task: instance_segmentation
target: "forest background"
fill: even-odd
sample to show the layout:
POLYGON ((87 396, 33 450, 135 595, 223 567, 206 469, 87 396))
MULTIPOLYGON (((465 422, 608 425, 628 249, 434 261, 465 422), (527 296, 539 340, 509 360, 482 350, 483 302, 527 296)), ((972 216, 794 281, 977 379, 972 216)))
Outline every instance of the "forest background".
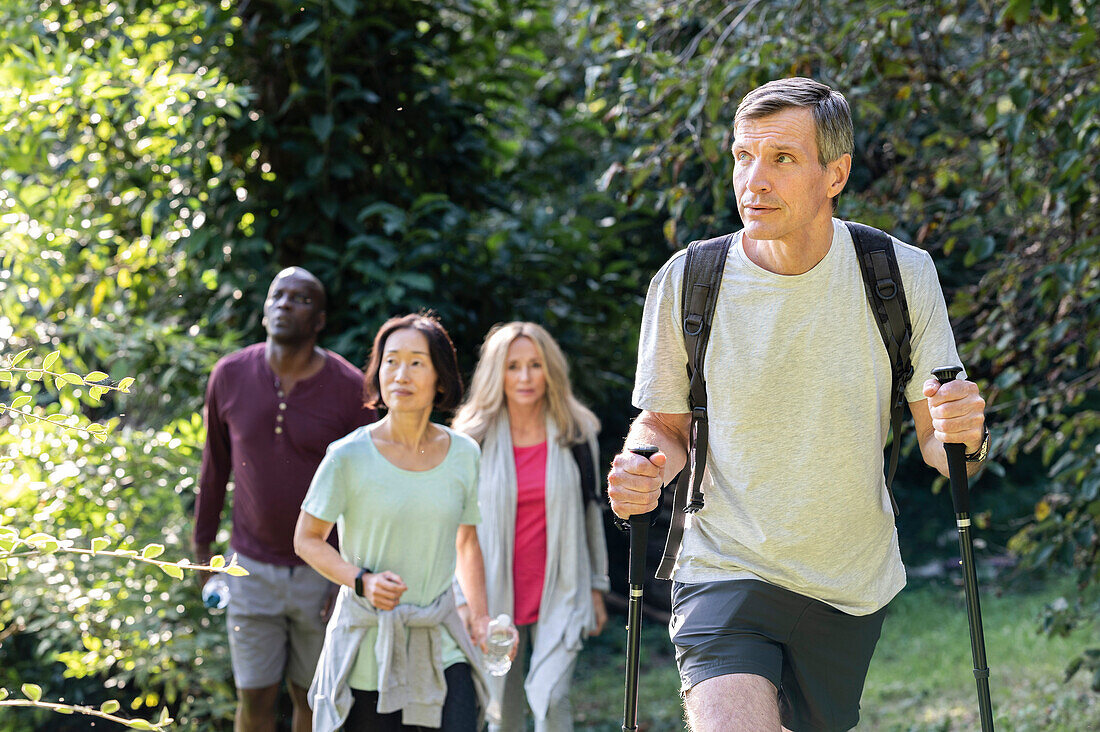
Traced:
MULTIPOLYGON (((1016 568, 1073 574, 1072 591, 1045 612, 1042 629, 1064 634, 1095 616, 1100 484, 1100 51, 1100 6, 1080 0, 802 2, 406 0, 0 0, 0 582, 0 699, 33 682, 47 699, 124 708, 155 723, 162 707, 184 728, 206 729, 233 706, 222 627, 199 606, 195 582, 145 562, 73 553, 93 544, 186 558, 202 433, 202 389, 215 359, 263 336, 259 318, 266 287, 280 267, 297 263, 316 273, 330 290, 325 345, 363 364, 374 329, 390 315, 432 307, 451 331, 468 375, 485 332, 496 322, 523 318, 544 324, 569 354, 575 388, 602 418, 604 458, 616 452, 633 413, 629 403, 641 307, 648 280, 668 256, 691 240, 739 228, 730 182, 731 116, 746 91, 772 78, 805 74, 845 92, 857 132, 854 171, 837 215, 873 224, 933 253, 964 362, 986 396, 995 449, 975 489, 980 554, 1016 568)), ((949 560, 956 549, 944 484, 922 467, 909 429, 897 484, 904 556, 911 567, 949 560)), ((85 729, 68 716, 0 706, 0 729, 85 729)), ((1100 653, 1084 647, 1066 662, 1096 672, 1100 653)))

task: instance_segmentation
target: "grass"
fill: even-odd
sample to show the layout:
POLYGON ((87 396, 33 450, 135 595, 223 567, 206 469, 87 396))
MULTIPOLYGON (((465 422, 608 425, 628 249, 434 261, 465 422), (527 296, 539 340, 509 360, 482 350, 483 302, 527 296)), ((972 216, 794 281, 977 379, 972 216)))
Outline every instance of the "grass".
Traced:
MULTIPOLYGON (((893 602, 865 686, 858 732, 959 732, 979 729, 976 689, 973 676, 967 618, 962 590, 948 585, 925 585, 907 587, 893 602)), ((1039 613, 1047 602, 1072 588, 1053 585, 1031 592, 994 592, 987 581, 982 586, 982 611, 994 714, 998 731, 1076 732, 1100 729, 1100 696, 1089 689, 1088 674, 1081 673, 1069 683, 1063 683, 1064 668, 1083 646, 1100 646, 1095 627, 1069 638, 1048 638, 1037 633, 1039 613)), ((622 726, 625 634, 622 616, 612 616, 603 635, 590 641, 579 659, 572 695, 577 729, 595 732, 618 732, 622 726)), ((644 624, 638 720, 642 732, 683 730, 674 657, 666 629, 649 620, 644 624)))

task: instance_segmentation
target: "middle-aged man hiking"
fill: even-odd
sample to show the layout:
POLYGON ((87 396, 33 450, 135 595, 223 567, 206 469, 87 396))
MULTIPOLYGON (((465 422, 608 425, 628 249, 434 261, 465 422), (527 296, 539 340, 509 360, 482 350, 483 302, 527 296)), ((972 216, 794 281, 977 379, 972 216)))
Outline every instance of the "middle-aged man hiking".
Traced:
POLYGON ((317 338, 325 323, 326 293, 320 281, 307 270, 293 266, 280 272, 271 283, 262 313, 267 339, 222 358, 215 366, 208 382, 204 414, 207 433, 203 456, 193 538, 194 551, 199 561, 207 561, 220 524, 230 472, 235 478, 230 546, 250 575, 229 578, 230 596, 227 621, 234 678, 238 693, 235 732, 274 732, 280 685, 285 677, 293 703, 293 732, 309 732, 312 726, 307 694, 324 640, 326 615, 335 596, 335 587, 295 555, 292 536, 301 504, 329 444, 376 418, 374 410, 364 406, 362 373, 339 355, 317 346, 317 338))
MULTIPOLYGON (((688 724, 695 731, 847 730, 857 724, 862 687, 888 603, 906 583, 893 514, 883 475, 883 450, 889 429, 891 364, 868 301, 850 233, 831 213, 851 170, 854 132, 845 97, 813 80, 797 78, 771 82, 746 94, 734 117, 733 182, 744 229, 734 236, 722 278, 704 369, 709 395, 709 451, 703 483, 705 506, 689 520, 674 577, 671 636, 675 645, 688 724)), ((622 518, 655 509, 661 487, 685 465, 691 419, 680 299, 685 262, 682 252, 672 257, 653 279, 645 302, 633 403, 643 410, 631 427, 627 445, 652 444, 661 449, 649 460, 625 450, 615 458, 608 480, 613 511, 622 518)), ((961 380, 942 385, 928 377, 932 369, 959 363, 935 267, 927 253, 896 241, 895 248, 911 320, 913 377, 905 391, 925 462, 947 475, 943 441, 964 442, 974 473, 987 445, 983 401, 975 384, 961 380)))

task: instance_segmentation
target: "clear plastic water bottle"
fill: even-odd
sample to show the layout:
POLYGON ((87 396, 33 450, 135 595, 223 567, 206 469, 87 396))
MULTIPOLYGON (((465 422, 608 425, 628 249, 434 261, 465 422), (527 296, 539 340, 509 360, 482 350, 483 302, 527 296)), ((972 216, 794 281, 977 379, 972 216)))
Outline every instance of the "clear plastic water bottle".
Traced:
POLYGON ((229 604, 230 592, 225 574, 219 572, 206 582, 202 590, 202 598, 205 607, 212 610, 218 610, 223 609, 229 604))
POLYGON ((518 637, 517 632, 508 614, 501 614, 491 621, 488 626, 487 646, 488 650, 485 656, 485 665, 489 673, 494 676, 503 676, 508 673, 511 665, 510 655, 518 637))

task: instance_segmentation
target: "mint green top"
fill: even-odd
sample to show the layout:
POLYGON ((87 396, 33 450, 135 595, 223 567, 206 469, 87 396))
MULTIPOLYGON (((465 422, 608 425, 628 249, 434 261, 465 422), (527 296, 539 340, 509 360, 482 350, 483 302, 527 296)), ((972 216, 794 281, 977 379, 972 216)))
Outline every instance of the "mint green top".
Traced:
MULTIPOLYGON (((338 525, 341 555, 347 562, 379 572, 387 570, 397 573, 408 587, 399 602, 427 607, 439 594, 450 589, 456 566, 456 537, 459 524, 476 525, 481 520, 477 500, 480 449, 473 439, 437 424, 448 433, 451 442, 443 462, 428 471, 409 471, 396 467, 383 457, 372 441, 369 427, 361 427, 331 444, 314 477, 301 509, 322 520, 338 525)), ((374 651, 378 629, 372 628, 364 639, 348 682, 352 689, 378 690, 378 671, 374 651)), ((467 660, 455 640, 443 629, 443 667, 467 660)))

